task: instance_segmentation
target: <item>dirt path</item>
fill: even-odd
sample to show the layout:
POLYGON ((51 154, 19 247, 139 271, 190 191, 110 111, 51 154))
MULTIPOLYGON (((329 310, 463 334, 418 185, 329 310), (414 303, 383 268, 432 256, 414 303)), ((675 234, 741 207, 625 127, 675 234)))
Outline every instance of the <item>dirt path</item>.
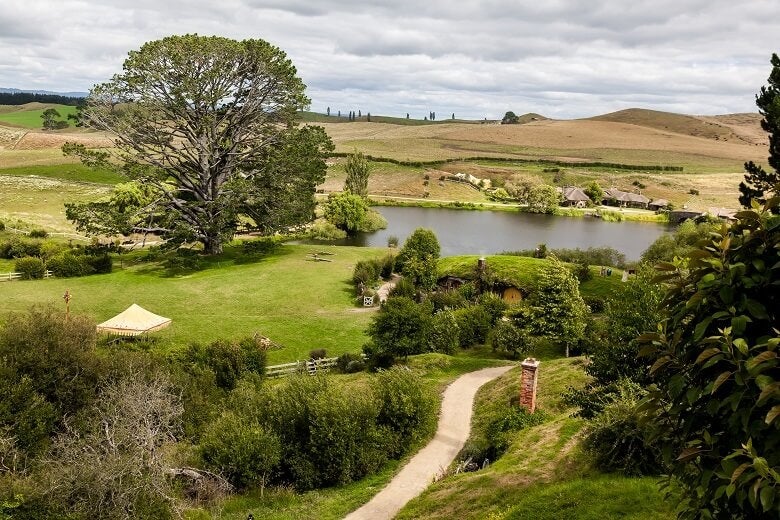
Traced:
POLYGON ((438 426, 434 439, 413 457, 383 490, 365 505, 348 515, 345 520, 390 520, 410 500, 418 495, 449 466, 463 446, 469 435, 474 397, 478 389, 483 385, 508 371, 512 366, 488 368, 464 374, 448 386, 444 392, 438 426))

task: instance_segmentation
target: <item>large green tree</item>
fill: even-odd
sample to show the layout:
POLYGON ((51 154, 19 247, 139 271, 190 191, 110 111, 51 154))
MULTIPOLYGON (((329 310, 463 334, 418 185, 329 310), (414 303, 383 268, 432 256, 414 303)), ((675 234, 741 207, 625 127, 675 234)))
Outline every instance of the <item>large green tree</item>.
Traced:
POLYGON ((648 342, 643 352, 650 357, 651 373, 656 383, 646 404, 654 436, 669 448, 666 454, 675 486, 681 490, 681 517, 686 518, 775 519, 780 516, 780 337, 778 330, 780 270, 780 215, 772 214, 780 202, 776 196, 768 200, 763 210, 737 212, 737 221, 729 227, 725 225, 684 259, 658 265, 665 273, 658 277, 670 286, 662 304, 666 316, 659 326, 659 332, 640 338, 648 342))
POLYGON ((756 103, 763 118, 760 125, 769 135, 769 171, 751 161, 745 163, 746 174, 745 179, 739 186, 740 194, 739 200, 742 205, 749 208, 753 199, 762 203, 769 197, 777 193, 780 182, 780 59, 777 54, 773 54, 771 60, 772 70, 768 79, 769 86, 762 86, 760 92, 756 97, 756 103))
POLYGON ((370 163, 363 153, 356 150, 348 158, 345 165, 346 177, 344 188, 346 192, 348 191, 355 195, 358 195, 364 198, 368 197, 368 181, 370 173, 370 163))
POLYGON ((296 113, 308 105, 304 85, 283 51, 260 39, 234 41, 223 37, 173 36, 144 44, 139 50, 130 52, 121 73, 92 89, 82 112, 82 120, 89 126, 113 135, 115 146, 110 152, 90 150, 72 143, 63 147, 66 153, 80 156, 87 164, 117 169, 148 193, 120 209, 106 202, 67 205, 67 216, 86 232, 130 232, 156 233, 173 244, 201 241, 207 254, 220 253, 223 243, 232 237, 240 223, 263 232, 271 232, 310 220, 313 215, 315 186, 325 178, 324 153, 332 149, 332 143, 320 127, 296 127, 296 113))

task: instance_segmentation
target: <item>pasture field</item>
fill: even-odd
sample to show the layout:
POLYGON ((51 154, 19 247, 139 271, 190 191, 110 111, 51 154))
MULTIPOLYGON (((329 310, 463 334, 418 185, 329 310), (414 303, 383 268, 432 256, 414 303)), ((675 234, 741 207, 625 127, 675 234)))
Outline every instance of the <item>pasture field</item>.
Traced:
POLYGON ((34 176, 18 173, 6 174, 6 170, 0 170, 0 219, 7 223, 13 222, 15 227, 26 229, 34 227, 41 228, 51 232, 69 233, 74 231, 72 224, 65 217, 65 203, 70 202, 94 200, 107 195, 111 189, 109 185, 85 182, 76 182, 62 179, 68 175, 79 176, 83 174, 88 176, 96 175, 92 172, 85 174, 79 164, 66 166, 48 167, 52 171, 42 170, 49 175, 40 175, 41 171, 37 167, 30 168, 39 173, 34 176), (68 174, 68 168, 73 168, 72 173, 68 174))
POLYGON ((53 108, 59 112, 60 116, 60 120, 67 121, 67 115, 76 115, 76 107, 57 104, 48 104, 35 103, 14 107, 4 106, 4 110, 0 111, 0 122, 20 127, 34 129, 42 129, 42 120, 41 116, 46 109, 53 108), (29 105, 35 105, 31 108, 29 105))
POLYGON ((117 314, 133 303, 174 320, 170 327, 153 335, 157 339, 156 350, 171 351, 193 342, 205 343, 219 339, 231 339, 259 333, 282 345, 283 349, 269 351, 269 363, 274 364, 308 358, 309 350, 325 347, 329 356, 359 351, 366 340, 364 331, 374 311, 356 307, 351 279, 353 266, 358 260, 378 256, 384 251, 378 249, 340 246, 330 262, 312 262, 307 255, 313 250, 312 246, 284 245, 277 253, 251 261, 245 259, 238 262, 229 254, 204 264, 204 269, 173 277, 160 265, 152 263, 130 264, 129 260, 116 261, 114 273, 80 278, 1 282, 0 317, 11 311, 20 311, 36 304, 62 305, 62 295, 67 289, 73 295, 70 312, 88 315, 99 323, 117 314))

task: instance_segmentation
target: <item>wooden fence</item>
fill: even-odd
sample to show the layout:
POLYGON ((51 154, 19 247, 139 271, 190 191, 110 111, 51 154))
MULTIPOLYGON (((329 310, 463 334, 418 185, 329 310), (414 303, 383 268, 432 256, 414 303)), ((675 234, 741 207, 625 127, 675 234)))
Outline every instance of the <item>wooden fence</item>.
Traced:
MULTIPOLYGON (((16 272, 9 272, 11 273, 0 274, 0 281, 9 281, 18 280, 22 279, 23 274, 16 272)), ((53 276, 52 272, 47 269, 44 273, 44 278, 49 278, 53 276)))
POLYGON ((337 364, 338 357, 325 358, 303 361, 299 361, 278 365, 268 366, 265 374, 269 377, 277 377, 300 373, 307 373, 313 375, 321 371, 326 371, 337 364))

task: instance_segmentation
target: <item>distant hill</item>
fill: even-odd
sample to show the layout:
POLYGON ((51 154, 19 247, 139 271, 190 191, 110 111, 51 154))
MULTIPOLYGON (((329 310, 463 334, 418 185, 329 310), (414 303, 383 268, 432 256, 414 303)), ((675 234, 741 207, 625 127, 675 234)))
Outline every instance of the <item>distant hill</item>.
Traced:
POLYGON ((660 130, 709 139, 730 141, 740 139, 729 126, 722 124, 715 118, 707 118, 645 109, 633 108, 593 117, 586 119, 594 121, 606 121, 636 125, 660 130))
POLYGON ((74 106, 83 101, 85 93, 77 93, 73 92, 67 93, 56 93, 45 91, 31 91, 27 92, 16 89, 0 88, 0 105, 22 105, 35 102, 49 104, 56 104, 74 106))
POLYGON ((11 88, 0 87, 0 93, 15 94, 31 94, 50 95, 68 97, 82 98, 87 96, 89 92, 81 92, 77 91, 67 92, 62 92, 43 90, 35 90, 11 88))

